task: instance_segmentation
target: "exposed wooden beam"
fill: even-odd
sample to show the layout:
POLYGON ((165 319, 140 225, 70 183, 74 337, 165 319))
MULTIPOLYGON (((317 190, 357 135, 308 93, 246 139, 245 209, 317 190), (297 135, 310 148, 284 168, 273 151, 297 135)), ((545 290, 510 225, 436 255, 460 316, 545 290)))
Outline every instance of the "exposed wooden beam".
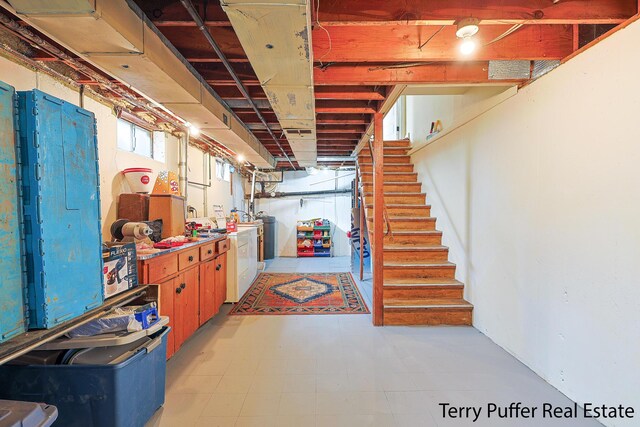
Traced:
POLYGON ((315 120, 317 124, 348 124, 346 125, 355 124, 369 124, 369 120, 365 118, 355 119, 349 119, 329 118, 325 118, 319 117, 315 120))
MULTIPOLYGON (((192 20, 155 20, 153 22, 156 27, 196 27, 196 23, 192 20)), ((217 20, 215 21, 206 21, 204 26, 211 27, 232 27, 230 21, 224 20, 217 20)))
POLYGON ((427 8, 423 0, 407 0, 401 3, 384 0, 352 0, 348 2, 341 0, 323 0, 320 4, 318 19, 323 26, 327 27, 337 25, 399 25, 450 25, 462 18, 472 16, 481 20, 483 24, 565 24, 582 23, 595 24, 620 23, 634 15, 638 9, 637 0, 593 0, 571 1, 531 0, 512 1, 496 0, 430 0, 427 8))
POLYGON ((315 110, 317 114, 318 113, 345 113, 372 114, 377 111, 372 107, 361 107, 339 106, 326 106, 322 107, 316 106, 315 110))
POLYGON ((459 51, 460 40, 455 36, 456 26, 449 26, 435 34, 441 28, 424 26, 406 27, 381 26, 371 27, 349 26, 331 27, 324 30, 316 28, 313 32, 314 58, 322 58, 322 62, 419 62, 468 60, 561 59, 572 53, 572 26, 551 25, 525 26, 499 41, 488 44, 511 27, 502 25, 482 26, 475 38, 479 48, 470 56, 465 58, 459 51), (419 49, 428 40, 427 44, 419 49))
MULTIPOLYGON (((223 63, 219 58, 203 57, 187 57, 186 60, 191 63, 223 63)), ((234 63, 247 63, 249 62, 248 58, 227 58, 229 62, 234 63)))
POLYGON ((384 93, 378 90, 364 86, 360 87, 347 86, 345 87, 324 87, 320 86, 315 88, 315 98, 325 100, 382 100, 385 98, 384 93))
POLYGON ((372 160, 374 165, 373 184, 373 239, 374 237, 372 266, 373 272, 373 297, 372 318, 374 326, 383 326, 383 315, 384 308, 383 297, 384 244, 383 223, 384 196, 383 191, 384 172, 383 169, 383 134, 382 130, 383 120, 383 115, 377 112, 374 116, 374 123, 375 133, 373 147, 372 160))
POLYGON ((522 81, 516 80, 509 81, 503 80, 488 80, 488 62, 459 62, 457 63, 434 63, 403 68, 388 67, 377 65, 335 65, 322 70, 318 68, 314 68, 314 84, 319 85, 355 85, 388 84, 475 84, 500 84, 512 82, 516 84, 522 81))

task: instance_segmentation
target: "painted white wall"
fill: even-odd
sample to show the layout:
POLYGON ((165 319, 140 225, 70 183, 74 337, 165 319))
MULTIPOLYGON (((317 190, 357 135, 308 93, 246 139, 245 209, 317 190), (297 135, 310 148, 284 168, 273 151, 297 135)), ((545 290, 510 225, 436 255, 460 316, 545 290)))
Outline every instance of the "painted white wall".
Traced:
MULTIPOLYGON (((268 199, 256 199, 256 212, 263 210, 268 215, 276 217, 276 256, 295 257, 297 253, 296 227, 297 221, 315 218, 327 218, 332 224, 333 256, 349 256, 350 248, 346 234, 350 229, 351 193, 319 196, 302 196, 268 199)), ((306 171, 284 172, 284 182, 278 185, 277 192, 317 191, 350 188, 354 176, 352 171, 340 171, 320 170, 314 175, 308 175, 306 171), (337 175, 345 177, 337 180, 337 188, 334 179, 337 175), (310 185, 326 180, 330 180, 321 184, 310 185)))
MULTIPOLYGON (((632 405, 640 409, 640 317, 637 310, 640 299, 640 168, 640 91, 638 85, 640 22, 636 22, 566 63, 472 121, 411 155, 444 236, 444 244, 450 246, 452 261, 458 265, 457 278, 465 283, 466 298, 474 304, 474 325, 574 401, 632 405)), ((418 123, 409 124, 412 137, 419 138, 422 132, 418 123)), ((602 419, 608 425, 637 425, 637 419, 627 423, 602 419)), ((423 106, 413 103, 413 116, 423 115, 423 106)))
MULTIPOLYGON (((131 191, 120 171, 129 167, 149 167, 155 171, 166 170, 178 171, 178 138, 167 134, 166 143, 166 159, 164 163, 133 153, 126 152, 118 149, 116 136, 117 120, 110 107, 85 96, 84 101, 84 108, 95 113, 97 123, 102 221, 103 238, 110 239, 109 227, 117 215, 117 198, 120 193, 131 191)), ((67 86, 47 75, 24 67, 0 56, 0 80, 15 87, 17 91, 30 90, 36 88, 76 105, 79 105, 80 100, 78 91, 67 86)), ((229 203, 231 196, 229 184, 223 185, 216 182, 209 190, 209 206, 218 200, 229 203)), ((201 178, 204 174, 202 158, 206 155, 196 148, 190 147, 189 155, 197 161, 189 160, 189 173, 201 178)), ((188 190, 194 195, 188 194, 188 204, 193 204, 202 213, 202 190, 197 188, 188 190)))

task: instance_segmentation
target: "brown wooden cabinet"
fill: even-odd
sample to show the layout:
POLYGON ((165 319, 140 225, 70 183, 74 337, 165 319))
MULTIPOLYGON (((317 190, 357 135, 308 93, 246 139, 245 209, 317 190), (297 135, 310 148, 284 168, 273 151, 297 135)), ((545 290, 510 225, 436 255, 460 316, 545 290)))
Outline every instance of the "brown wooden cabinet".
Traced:
POLYGON ((167 358, 170 358, 199 327, 215 315, 226 298, 226 251, 228 247, 227 238, 216 242, 206 242, 177 251, 159 255, 149 259, 138 261, 139 283, 152 285, 144 298, 145 302, 157 301, 160 315, 170 317, 169 326, 172 328, 167 340, 167 358))
POLYGON ((216 274, 215 268, 217 263, 216 259, 212 259, 205 262, 200 265, 200 317, 199 321, 200 325, 205 323, 218 313, 218 307, 217 303, 216 274))
POLYGON ((216 285, 215 296, 215 306, 217 307, 216 311, 220 310, 219 309, 226 300, 227 290, 227 256, 226 252, 218 256, 214 259, 215 265, 215 281, 216 285))

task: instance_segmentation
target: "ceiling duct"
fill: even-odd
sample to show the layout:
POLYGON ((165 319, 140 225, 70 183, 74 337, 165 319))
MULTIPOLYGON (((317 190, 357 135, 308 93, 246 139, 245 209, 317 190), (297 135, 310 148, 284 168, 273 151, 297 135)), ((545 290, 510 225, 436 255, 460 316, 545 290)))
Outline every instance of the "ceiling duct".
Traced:
POLYGON ((315 166, 317 155, 315 126, 315 104, 313 88, 313 66, 311 42, 310 0, 284 0, 280 1, 266 0, 221 0, 221 5, 227 14, 281 125, 284 130, 297 162, 301 167, 315 166))
POLYGON ((488 74, 489 80, 525 80, 530 78, 531 70, 531 61, 527 60, 491 60, 489 64, 488 74))
POLYGON ((158 30, 135 4, 126 0, 60 0, 52 1, 30 0, 8 0, 9 4, 22 19, 83 58, 200 129, 203 133, 245 157, 249 161, 259 167, 272 168, 275 164, 274 158, 251 132, 158 30))

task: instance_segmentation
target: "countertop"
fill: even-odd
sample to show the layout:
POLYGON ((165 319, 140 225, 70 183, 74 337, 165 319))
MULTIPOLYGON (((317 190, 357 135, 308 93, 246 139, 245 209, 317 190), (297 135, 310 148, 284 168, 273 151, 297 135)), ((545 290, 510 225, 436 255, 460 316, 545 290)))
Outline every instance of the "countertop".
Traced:
POLYGON ((195 247, 207 243, 216 242, 227 238, 227 234, 220 234, 216 233, 210 237, 203 238, 199 238, 199 241, 185 243, 181 246, 178 246, 167 249, 160 250, 159 252, 147 254, 138 255, 137 258, 138 261, 143 261, 148 260, 153 258, 171 253, 190 248, 195 247))

